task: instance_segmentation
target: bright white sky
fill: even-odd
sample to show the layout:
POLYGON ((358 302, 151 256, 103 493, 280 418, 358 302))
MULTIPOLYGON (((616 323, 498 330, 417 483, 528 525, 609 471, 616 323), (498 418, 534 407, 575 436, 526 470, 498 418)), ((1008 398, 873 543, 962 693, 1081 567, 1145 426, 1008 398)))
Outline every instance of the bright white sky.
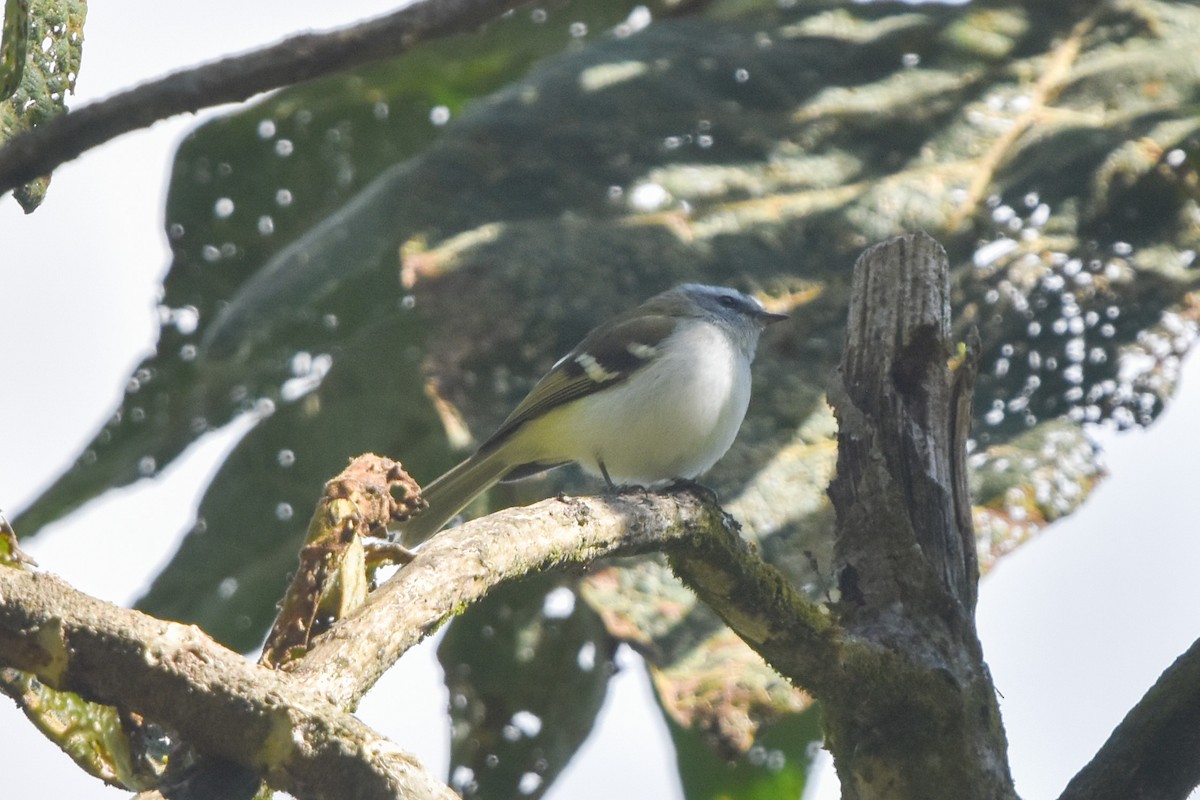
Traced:
MULTIPOLYGON (((1193 359, 1174 407, 1150 431, 1105 437, 1112 476, 1081 512, 1011 558, 984 582, 979 613, 980 633, 1002 700, 1018 791, 1028 800, 1054 797, 1163 669, 1200 634, 1200 537, 1195 536, 1193 495, 1200 450, 1200 361, 1193 359)), ((11 380, 0 400, 0 508, 19 509, 68 464, 114 409, 131 370, 154 344, 156 295, 168 260, 162 229, 166 177, 174 144, 196 121, 186 117, 125 137, 57 170, 44 208, 25 218, 11 198, 0 199, 0 231, 7 256, 0 266, 0 316, 7 328, 0 340, 0 368, 11 380)), ((267 0, 172 4, 168 14, 156 0, 91 5, 77 105, 167 71, 270 42, 299 29, 332 27, 393 8, 389 0, 267 0)), ((236 439, 237 430, 209 437, 159 481, 115 492, 35 539, 29 548, 44 568, 62 575, 81 589, 123 604, 130 602, 171 553, 190 521, 190 498, 201 491, 220 455, 236 439)), ((670 748, 637 659, 628 654, 596 731, 550 798, 680 797, 670 748)), ((444 690, 429 645, 409 655, 368 698, 361 715, 444 775, 447 760, 444 690)), ((0 699, 0 741, 5 742, 7 793, 14 797, 126 798, 83 774, 41 738, 11 705, 0 699)), ((818 795, 837 796, 829 780, 818 795)))

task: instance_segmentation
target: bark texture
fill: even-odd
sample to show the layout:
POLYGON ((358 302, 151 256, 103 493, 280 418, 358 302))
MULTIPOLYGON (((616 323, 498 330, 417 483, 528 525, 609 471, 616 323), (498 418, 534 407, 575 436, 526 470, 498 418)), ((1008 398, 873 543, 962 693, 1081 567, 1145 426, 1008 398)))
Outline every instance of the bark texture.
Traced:
POLYGON ((855 266, 847 333, 840 368, 830 395, 839 423, 837 476, 828 489, 838 516, 835 560, 840 592, 834 615, 844 631, 843 674, 823 696, 827 737, 847 800, 918 798, 1015 798, 996 698, 973 623, 978 570, 963 472, 964 417, 958 412, 969 404, 973 353, 952 372, 947 256, 939 244, 924 233, 897 237, 865 251, 855 266))
POLYGON ((52 576, 0 566, 0 663, 35 674, 39 680, 55 689, 73 691, 90 700, 133 710, 174 730, 201 752, 255 768, 274 786, 301 798, 345 798, 350 786, 359 798, 452 798, 456 795, 395 745, 329 701, 321 693, 280 672, 253 665, 238 654, 221 647, 195 627, 160 620, 88 597, 52 576))

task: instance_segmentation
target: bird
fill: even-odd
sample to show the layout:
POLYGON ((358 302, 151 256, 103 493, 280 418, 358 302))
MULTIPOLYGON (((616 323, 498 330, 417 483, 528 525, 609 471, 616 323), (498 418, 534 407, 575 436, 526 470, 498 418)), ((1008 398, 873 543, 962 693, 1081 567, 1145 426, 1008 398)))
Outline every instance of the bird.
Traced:
POLYGON ((602 477, 610 489, 619 486, 655 487, 679 480, 692 480, 708 471, 730 448, 744 419, 750 399, 752 363, 762 330, 788 316, 767 310, 757 298, 731 288, 685 282, 593 328, 574 349, 558 360, 492 435, 471 455, 422 490, 428 507, 392 530, 406 548, 421 544, 455 518, 475 497, 499 481, 518 480, 573 462, 591 474, 602 477))

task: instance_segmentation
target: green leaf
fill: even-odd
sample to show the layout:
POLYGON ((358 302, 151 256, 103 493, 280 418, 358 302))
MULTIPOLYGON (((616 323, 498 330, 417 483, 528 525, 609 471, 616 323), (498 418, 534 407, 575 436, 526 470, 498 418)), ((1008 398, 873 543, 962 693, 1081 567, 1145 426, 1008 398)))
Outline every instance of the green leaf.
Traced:
MULTIPOLYGON (((677 742, 682 775, 699 774, 731 772, 721 768, 738 763, 744 767, 733 771, 749 784, 784 785, 808 764, 791 758, 803 751, 808 739, 787 751, 789 768, 783 771, 777 754, 772 756, 770 769, 760 775, 751 767, 767 765, 759 761, 765 736, 775 729, 795 730, 789 720, 811 718, 812 699, 789 683, 672 576, 661 558, 647 558, 619 567, 610 567, 592 574, 582 585, 582 595, 600 614, 610 634, 635 646, 646 660, 662 711, 677 742)), ((714 788, 728 785, 725 779, 715 781, 714 788)))
POLYGON ((4 11, 2 38, 0 42, 0 101, 6 100, 19 88, 24 70, 28 46, 29 24, 29 0, 6 0, 4 11))
POLYGON ((819 707, 813 706, 804 713, 783 718, 760 733, 754 745, 746 752, 730 760, 717 759, 703 733, 693 728, 682 727, 666 714, 668 725, 675 747, 686 800, 777 800, 781 798, 798 798, 802 796, 815 753, 823 740, 819 717, 819 707))
POLYGON ((542 797, 586 738, 603 703, 612 670, 615 645, 594 613, 582 603, 575 603, 570 614, 546 614, 548 592, 560 601, 573 590, 557 576, 540 576, 497 589, 485 601, 454 621, 439 647, 438 656, 444 668, 451 699, 452 743, 449 781, 464 798, 542 797))
POLYGON ((1035 427, 1005 444, 995 446, 970 458, 972 496, 974 500, 974 522, 978 541, 981 571, 985 572, 1004 554, 1011 551, 1052 522, 1070 514, 1080 506, 1105 473, 1094 442, 1081 430, 1064 419, 1035 427))
POLYGON ((165 768, 169 743, 163 732, 132 714, 124 713, 115 708, 86 701, 73 692, 59 691, 46 686, 30 674, 7 668, 0 668, 0 691, 10 696, 30 721, 83 770, 110 785, 135 791, 154 787, 165 768))
MULTIPOLYGON (((66 94, 73 91, 82 60, 83 29, 87 8, 86 0, 6 0, 3 39, 0 49, 0 146, 19 133, 38 126, 66 111, 66 94)), ((48 185, 49 176, 44 176, 14 191, 14 196, 28 214, 40 204, 48 185)))

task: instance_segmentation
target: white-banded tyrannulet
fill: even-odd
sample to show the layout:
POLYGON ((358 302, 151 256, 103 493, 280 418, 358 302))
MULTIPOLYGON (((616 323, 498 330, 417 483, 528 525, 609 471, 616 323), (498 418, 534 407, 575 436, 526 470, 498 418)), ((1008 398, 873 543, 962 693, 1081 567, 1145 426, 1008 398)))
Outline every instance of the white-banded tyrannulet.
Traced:
POLYGON ((651 486, 675 479, 692 479, 707 471, 730 447, 747 411, 751 386, 750 368, 762 328, 787 316, 767 311, 757 299, 729 288, 686 283, 655 296, 643 304, 598 326, 574 349, 556 363, 490 438, 471 456, 423 489, 429 508, 397 528, 404 545, 417 545, 439 530, 479 494, 498 481, 522 478, 575 461, 590 473, 603 476, 608 483, 651 486))

